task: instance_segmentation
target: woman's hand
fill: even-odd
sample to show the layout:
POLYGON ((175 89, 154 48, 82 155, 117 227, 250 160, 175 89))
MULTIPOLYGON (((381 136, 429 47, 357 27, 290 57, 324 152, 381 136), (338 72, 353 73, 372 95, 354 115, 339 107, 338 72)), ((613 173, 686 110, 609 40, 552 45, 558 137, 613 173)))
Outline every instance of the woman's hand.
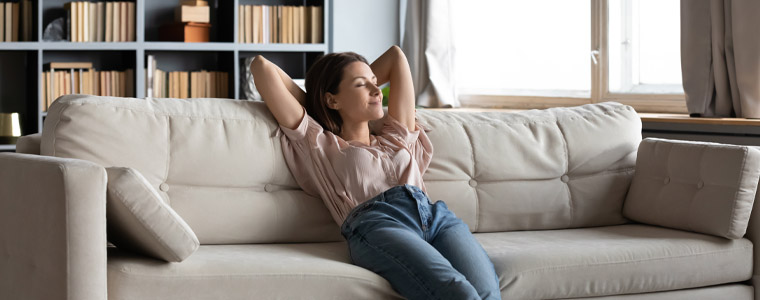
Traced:
POLYGON ((262 55, 257 55, 251 63, 250 68, 254 78, 255 85, 265 103, 280 125, 291 129, 295 129, 304 117, 304 111, 302 105, 305 100, 305 92, 301 90, 295 82, 280 68, 266 59, 262 55))
POLYGON ((412 77, 409 65, 406 56, 398 46, 394 45, 373 62, 370 66, 378 81, 378 86, 390 81, 390 88, 388 104, 388 113, 394 118, 406 126, 412 132, 415 128, 415 95, 412 77))

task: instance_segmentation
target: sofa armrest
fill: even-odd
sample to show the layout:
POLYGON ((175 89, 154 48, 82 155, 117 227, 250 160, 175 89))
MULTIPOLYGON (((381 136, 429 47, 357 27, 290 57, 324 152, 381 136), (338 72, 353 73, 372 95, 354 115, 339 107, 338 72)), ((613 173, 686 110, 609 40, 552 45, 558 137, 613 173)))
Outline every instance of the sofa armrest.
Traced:
POLYGON ((40 154, 41 140, 41 133, 32 134, 19 137, 16 146, 16 153, 40 154))
MULTIPOLYGON (((754 205, 751 214, 745 238, 751 240, 753 244, 753 275, 751 280, 755 294, 754 299, 760 300, 760 205, 754 205)), ((760 191, 755 196, 754 200, 755 204, 760 203, 760 191)))
POLYGON ((0 153, 0 299, 107 299, 106 267, 107 263, 106 242, 106 190, 107 176, 104 168, 94 163, 83 160, 14 153, 0 153))

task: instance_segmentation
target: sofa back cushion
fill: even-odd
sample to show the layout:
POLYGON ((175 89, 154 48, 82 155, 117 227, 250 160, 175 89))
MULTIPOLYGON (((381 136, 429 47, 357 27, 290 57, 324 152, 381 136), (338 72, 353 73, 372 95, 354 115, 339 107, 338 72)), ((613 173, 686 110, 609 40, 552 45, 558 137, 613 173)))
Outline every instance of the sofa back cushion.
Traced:
POLYGON ((58 99, 50 108, 43 129, 41 155, 82 158, 108 167, 129 167, 137 169, 193 230, 202 244, 337 241, 342 240, 339 231, 320 199, 306 195, 291 176, 281 151, 276 122, 262 102, 215 99, 144 99, 70 95, 58 99))
MULTIPOLYGON (((320 199, 304 194, 292 177, 282 156, 277 123, 262 102, 216 99, 144 99, 70 95, 58 99, 50 108, 43 130, 40 154, 89 160, 105 166, 130 167, 139 170, 193 230, 202 244, 334 241, 341 240, 338 228, 320 199)), ((434 145, 434 157, 424 178, 430 200, 442 200, 476 232, 567 228, 623 224, 622 205, 631 180, 641 128, 640 120, 632 108, 614 102, 577 107, 527 111, 518 113, 477 113, 419 110, 418 115, 434 145)))
POLYGON ((569 108, 524 111, 517 113, 490 112, 486 113, 429 111, 419 110, 418 117, 431 130, 427 133, 434 145, 434 155, 424 179, 431 200, 445 200, 449 207, 476 232, 573 228, 622 224, 626 222, 622 215, 622 206, 633 175, 637 148, 641 138, 641 120, 631 107, 615 103, 603 103, 569 108))

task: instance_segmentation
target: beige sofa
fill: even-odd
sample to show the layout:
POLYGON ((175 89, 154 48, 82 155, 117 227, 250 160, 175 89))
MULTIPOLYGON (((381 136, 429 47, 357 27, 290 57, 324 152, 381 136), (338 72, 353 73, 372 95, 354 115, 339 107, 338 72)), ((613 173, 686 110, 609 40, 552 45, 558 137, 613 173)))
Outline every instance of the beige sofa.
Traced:
MULTIPOLYGON (((384 278, 350 264, 345 243, 321 200, 301 192, 288 170, 281 153, 278 126, 262 102, 213 99, 139 99, 72 95, 59 98, 51 107, 41 133, 20 138, 16 153, 0 153, 0 299, 399 299, 384 278), (136 168, 195 232, 202 246, 182 262, 172 264, 107 246, 105 201, 107 178, 103 167, 120 166, 136 168)), ((633 222, 626 215, 661 215, 659 205, 626 207, 641 139, 641 122, 633 108, 611 102, 578 107, 508 113, 473 113, 419 110, 418 115, 435 147, 434 157, 424 178, 431 200, 442 200, 468 224, 495 264, 504 299, 592 298, 597 299, 760 299, 753 286, 759 277, 758 254, 752 243, 760 239, 757 209, 753 214, 745 238, 731 238, 633 222)), ((711 144, 719 156, 666 156, 663 163, 676 170, 688 170, 731 154, 711 144)), ((697 189, 681 187, 677 197, 691 198, 697 189)), ((732 214, 733 220, 742 236, 740 214, 732 214)), ((677 214, 691 208, 672 210, 677 214)))

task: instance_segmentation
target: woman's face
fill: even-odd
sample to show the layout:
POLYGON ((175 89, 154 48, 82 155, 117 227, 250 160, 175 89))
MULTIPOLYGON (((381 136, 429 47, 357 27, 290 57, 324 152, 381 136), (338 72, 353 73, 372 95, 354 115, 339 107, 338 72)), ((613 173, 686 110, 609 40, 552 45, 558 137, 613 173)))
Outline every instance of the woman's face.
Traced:
POLYGON ((338 94, 327 93, 326 97, 328 108, 337 109, 344 122, 357 122, 375 120, 383 117, 382 100, 383 97, 380 88, 376 85, 377 79, 369 66, 363 62, 357 61, 346 66, 343 71, 343 76, 339 85, 338 94))

